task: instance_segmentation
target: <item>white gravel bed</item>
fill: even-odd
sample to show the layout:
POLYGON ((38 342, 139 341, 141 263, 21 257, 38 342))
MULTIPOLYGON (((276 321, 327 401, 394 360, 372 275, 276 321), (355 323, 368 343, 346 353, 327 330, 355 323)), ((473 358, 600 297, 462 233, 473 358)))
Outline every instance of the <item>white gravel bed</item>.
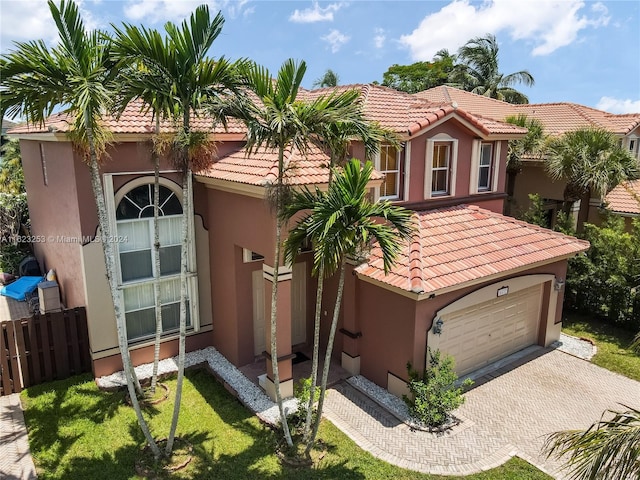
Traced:
POLYGON ((550 346, 559 350, 585 360, 591 360, 593 356, 597 353, 597 347, 588 341, 575 337, 561 333, 559 340, 550 345, 550 346))
MULTIPOLYGON (((211 369, 235 390, 241 402, 254 412, 264 421, 272 425, 280 424, 280 416, 278 407, 264 392, 261 388, 253 383, 212 346, 201 350, 187 353, 185 360, 185 368, 203 363, 207 363, 211 369)), ((96 381, 99 387, 107 389, 127 386, 123 371, 119 371, 114 374, 97 378, 96 381)), ((178 372, 177 357, 173 357, 159 362, 158 369, 159 375, 178 372)), ((135 367, 136 374, 140 380, 150 378, 152 374, 153 364, 149 363, 135 367)), ((284 401, 285 412, 291 412, 298 408, 297 401, 294 397, 284 401)))

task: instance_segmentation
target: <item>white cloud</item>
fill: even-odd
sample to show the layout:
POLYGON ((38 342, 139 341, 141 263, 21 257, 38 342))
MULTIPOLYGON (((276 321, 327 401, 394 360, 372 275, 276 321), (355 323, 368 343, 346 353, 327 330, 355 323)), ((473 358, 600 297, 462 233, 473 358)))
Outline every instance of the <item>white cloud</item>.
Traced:
POLYGON ((400 43, 409 48, 414 60, 430 60, 438 50, 445 48, 451 51, 455 51, 471 38, 491 33, 496 34, 503 31, 509 34, 513 40, 528 40, 533 46, 531 55, 547 55, 560 48, 575 42, 581 29, 596 28, 607 25, 610 19, 606 6, 600 2, 592 4, 589 11, 585 12, 585 1, 581 0, 518 0, 517 5, 511 0, 489 0, 480 4, 471 4, 469 0, 454 0, 438 11, 425 17, 417 28, 410 34, 401 36, 400 43))
POLYGON ((373 39, 375 48, 379 49, 383 48, 386 40, 385 30, 381 28, 376 28, 375 30, 375 34, 373 39))
POLYGON ((317 1, 313 1, 313 7, 302 10, 295 9, 289 18, 290 21, 296 23, 312 23, 324 21, 333 21, 334 17, 334 13, 344 6, 345 4, 341 2, 330 4, 323 8, 319 4, 317 1))
POLYGON ((623 113, 640 113, 640 100, 622 99, 617 99, 612 97, 602 96, 595 108, 612 113, 622 114, 623 113))
MULTIPOLYGON (((50 45, 57 43, 58 38, 57 29, 53 20, 46 0, 1 0, 0 7, 0 50, 5 53, 13 48, 13 41, 43 40, 50 45)), ((87 30, 93 30, 100 27, 104 27, 92 14, 87 7, 87 1, 77 0, 76 3, 87 30)))
POLYGON ((152 24, 163 23, 167 21, 178 22, 187 17, 201 4, 207 4, 212 15, 215 15, 220 8, 219 4, 214 1, 190 0, 128 0, 123 8, 124 15, 131 21, 136 22, 143 22, 146 24, 152 24))
POLYGON ((325 36, 321 37, 321 39, 329 44, 331 49, 332 53, 338 52, 341 48, 344 45, 350 40, 349 36, 343 34, 337 30, 333 29, 325 36))

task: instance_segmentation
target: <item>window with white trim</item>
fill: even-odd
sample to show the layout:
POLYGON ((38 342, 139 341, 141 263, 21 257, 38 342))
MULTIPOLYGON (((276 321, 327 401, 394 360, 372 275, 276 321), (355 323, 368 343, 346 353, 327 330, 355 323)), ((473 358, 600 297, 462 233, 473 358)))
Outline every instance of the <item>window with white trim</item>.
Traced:
POLYGON ((477 191, 491 191, 493 163, 493 143, 481 143, 480 154, 478 169, 478 180, 477 191))
POLYGON ((401 172, 400 165, 400 153, 397 149, 390 145, 380 145, 379 160, 378 170, 385 175, 384 181, 380 188, 380 198, 385 199, 396 199, 400 198, 400 176, 401 172))
MULTIPOLYGON (((116 206, 115 214, 118 243, 117 242, 120 283, 122 288, 128 340, 135 341, 153 336, 155 332, 154 276, 155 272, 153 244, 154 234, 153 218, 154 212, 154 184, 142 184, 133 188, 123 195, 116 206)), ((163 333, 179 329, 181 237, 183 209, 176 192, 164 185, 160 185, 159 199, 160 289, 163 333)), ((188 307, 187 326, 192 324, 188 307)))
POLYGON ((433 149, 433 156, 431 170, 431 193, 433 196, 442 195, 448 195, 451 191, 450 187, 451 169, 451 143, 435 143, 433 149))

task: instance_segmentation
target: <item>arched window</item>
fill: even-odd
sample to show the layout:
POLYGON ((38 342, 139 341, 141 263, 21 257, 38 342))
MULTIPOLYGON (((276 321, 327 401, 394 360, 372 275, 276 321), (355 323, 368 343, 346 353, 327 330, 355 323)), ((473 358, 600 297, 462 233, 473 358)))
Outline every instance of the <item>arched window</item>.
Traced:
MULTIPOLYGON (((154 201, 154 185, 146 183, 137 186, 126 192, 119 200, 116 206, 116 225, 117 229, 120 281, 123 291, 125 313, 127 324, 127 335, 129 340, 138 340, 155 334, 155 306, 153 284, 156 268, 154 264, 154 201)), ((181 238, 182 224, 182 207, 176 191, 164 185, 159 186, 159 212, 160 274, 160 293, 162 305, 162 320, 164 333, 179 328, 181 238)))

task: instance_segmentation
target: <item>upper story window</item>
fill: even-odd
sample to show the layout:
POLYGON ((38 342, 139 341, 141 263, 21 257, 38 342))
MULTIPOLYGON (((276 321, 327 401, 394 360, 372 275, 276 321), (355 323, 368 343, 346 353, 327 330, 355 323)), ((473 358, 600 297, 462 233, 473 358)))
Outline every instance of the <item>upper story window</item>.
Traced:
POLYGON ((628 141, 628 150, 631 155, 637 158, 640 158, 640 147, 639 143, 640 139, 637 137, 633 138, 629 138, 628 141))
POLYGON ((458 145, 458 140, 445 133, 440 133, 431 138, 427 139, 425 165, 424 192, 425 199, 441 196, 455 196, 457 167, 458 145))
POLYGON ((433 152, 432 171, 432 182, 431 191, 432 195, 446 195, 450 193, 450 180, 451 158, 451 146, 448 144, 435 144, 433 152))
POLYGON ((400 161, 400 153, 397 149, 390 145, 381 145, 379 156, 379 163, 376 168, 385 176, 384 182, 380 188, 380 198, 385 199, 400 199, 400 178, 401 174, 400 161))
MULTIPOLYGON (((154 184, 144 183, 133 188, 120 197, 115 209, 119 274, 119 282, 122 290, 128 340, 133 341, 151 337, 156 331, 154 281, 155 275, 159 274, 160 295, 163 332, 175 331, 179 327, 180 309, 180 289, 181 240, 183 209, 178 195, 179 189, 173 190, 164 185, 160 185, 158 221, 160 252, 159 272, 154 261, 154 184)), ((191 325, 191 313, 188 305, 187 325, 191 325)), ((188 282, 190 299, 192 287, 188 282)))
POLYGON ((493 163, 493 143, 482 143, 481 145, 478 172, 478 186, 477 184, 478 191, 486 191, 491 190, 493 163))

